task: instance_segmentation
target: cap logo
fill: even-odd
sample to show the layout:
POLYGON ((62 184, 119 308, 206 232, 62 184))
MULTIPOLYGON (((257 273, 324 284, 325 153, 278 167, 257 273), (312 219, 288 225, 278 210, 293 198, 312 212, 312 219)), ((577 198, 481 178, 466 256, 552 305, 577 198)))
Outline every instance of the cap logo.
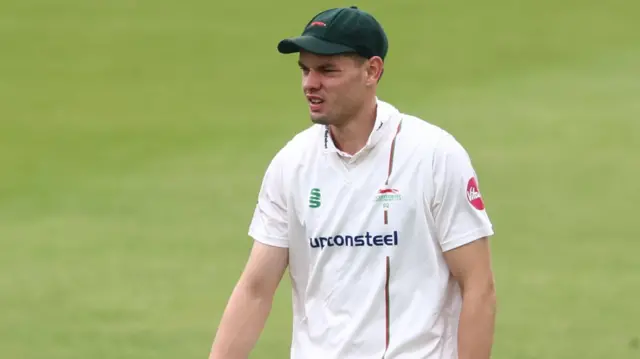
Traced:
POLYGON ((310 27, 317 26, 326 27, 326 23, 319 21, 315 21, 313 22, 308 26, 310 27))

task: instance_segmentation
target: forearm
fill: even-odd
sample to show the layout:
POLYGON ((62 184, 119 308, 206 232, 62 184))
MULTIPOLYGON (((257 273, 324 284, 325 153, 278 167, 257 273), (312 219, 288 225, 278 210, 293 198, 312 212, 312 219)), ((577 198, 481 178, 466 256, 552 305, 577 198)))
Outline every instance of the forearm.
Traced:
POLYGON ((458 331, 458 359, 490 359, 493 340, 495 322, 496 304, 495 293, 492 291, 485 291, 481 293, 464 293, 462 307, 458 331))
POLYGON ((235 288, 231 296, 222 318, 214 341, 209 359, 247 359, 251 351, 255 345, 265 324, 271 308, 273 298, 266 295, 259 295, 246 288, 240 286, 235 288))

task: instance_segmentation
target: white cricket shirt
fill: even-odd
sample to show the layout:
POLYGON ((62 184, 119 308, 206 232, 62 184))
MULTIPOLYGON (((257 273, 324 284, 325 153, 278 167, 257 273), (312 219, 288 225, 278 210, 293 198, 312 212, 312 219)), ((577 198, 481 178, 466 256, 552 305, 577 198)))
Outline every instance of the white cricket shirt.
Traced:
POLYGON ((292 283, 293 307, 292 359, 457 359, 457 327, 461 304, 459 288, 452 278, 443 257, 444 252, 494 233, 478 188, 477 177, 467 152, 455 138, 441 128, 399 111, 389 104, 379 100, 376 123, 365 148, 351 157, 337 150, 325 125, 314 125, 295 136, 275 156, 266 171, 248 234, 259 242, 289 249, 289 272, 292 283))

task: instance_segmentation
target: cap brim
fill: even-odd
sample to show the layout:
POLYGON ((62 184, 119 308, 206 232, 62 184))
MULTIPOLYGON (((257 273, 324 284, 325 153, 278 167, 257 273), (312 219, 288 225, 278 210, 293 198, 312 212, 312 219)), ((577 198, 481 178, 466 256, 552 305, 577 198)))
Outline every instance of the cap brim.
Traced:
POLYGON ((282 40, 278 45, 278 51, 283 54, 289 54, 299 52, 302 50, 319 55, 331 55, 356 52, 356 50, 347 46, 330 42, 308 35, 304 35, 298 37, 282 40))

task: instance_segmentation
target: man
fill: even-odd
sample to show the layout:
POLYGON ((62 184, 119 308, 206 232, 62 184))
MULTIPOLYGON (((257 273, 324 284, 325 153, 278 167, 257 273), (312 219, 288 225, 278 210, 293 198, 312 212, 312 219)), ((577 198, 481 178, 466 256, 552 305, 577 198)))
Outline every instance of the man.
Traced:
POLYGON ((475 173, 465 149, 447 132, 418 118, 403 113, 377 98, 376 89, 383 72, 388 45, 384 30, 372 16, 354 7, 325 10, 308 22, 301 36, 281 41, 277 47, 281 53, 298 53, 304 93, 308 102, 312 126, 294 137, 275 155, 264 176, 249 234, 255 241, 246 266, 229 300, 211 350, 211 359, 246 359, 258 340, 270 311, 275 290, 288 266, 293 290, 293 334, 290 357, 294 359, 489 359, 494 333, 495 295, 487 237, 493 235, 492 225, 485 210, 475 173))

